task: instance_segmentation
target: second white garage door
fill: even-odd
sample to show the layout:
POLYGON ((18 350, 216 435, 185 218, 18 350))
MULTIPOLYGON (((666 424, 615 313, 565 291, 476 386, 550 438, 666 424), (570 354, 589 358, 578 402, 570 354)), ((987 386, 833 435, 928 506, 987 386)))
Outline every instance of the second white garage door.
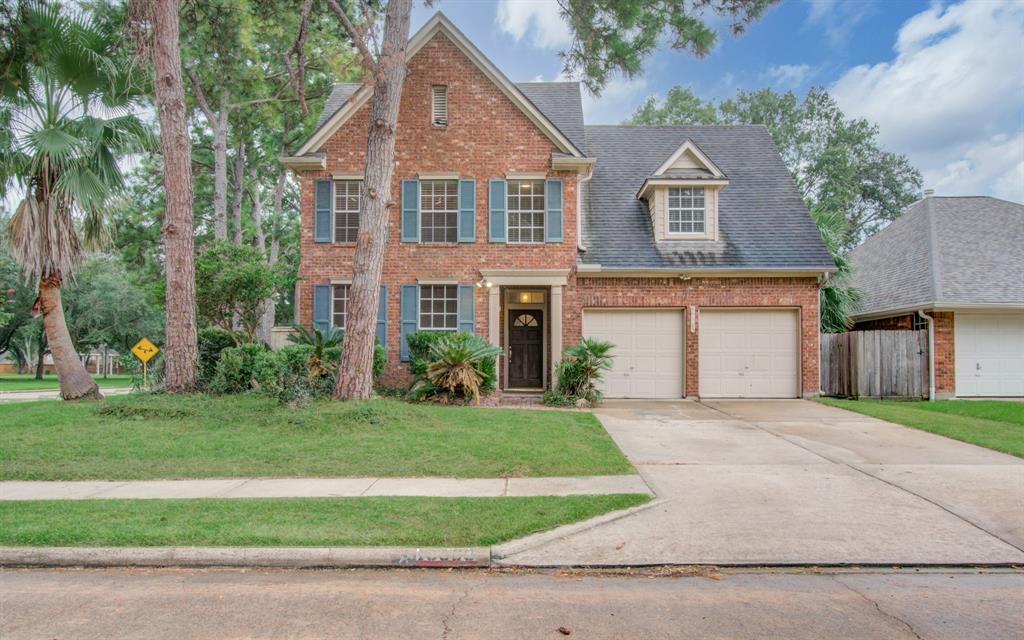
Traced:
POLYGON ((621 310, 587 309, 583 315, 583 336, 611 342, 615 345, 612 371, 606 372, 600 388, 607 398, 680 398, 683 394, 683 310, 621 310))
POLYGON ((956 395, 964 397, 1015 397, 1024 396, 1024 315, 978 315, 955 313, 955 347, 956 395))
POLYGON ((799 396, 799 332, 797 312, 792 310, 721 310, 701 309, 699 317, 699 391, 701 397, 742 398, 793 398, 799 396))

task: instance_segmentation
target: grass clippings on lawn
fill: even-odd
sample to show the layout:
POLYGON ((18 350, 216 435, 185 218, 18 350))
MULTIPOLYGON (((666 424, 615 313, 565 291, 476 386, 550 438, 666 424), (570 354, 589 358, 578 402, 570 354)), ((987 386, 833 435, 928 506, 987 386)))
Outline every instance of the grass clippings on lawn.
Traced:
POLYGON ((634 470, 594 416, 583 412, 443 406, 381 399, 363 402, 319 401, 297 410, 257 395, 227 396, 135 394, 92 402, 67 403, 46 401, 0 404, 0 480, 169 479, 229 477, 415 477, 430 476, 472 478, 632 474, 634 470))
POLYGON ((908 402, 888 400, 848 400, 832 398, 820 398, 822 403, 974 444, 1024 458, 1024 403, 1005 401, 950 400, 931 402, 908 402))
POLYGON ((586 496, 548 497, 452 498, 394 497, 255 499, 29 501, 0 502, 0 546, 301 546, 487 546, 646 502, 650 497, 639 493, 586 496))

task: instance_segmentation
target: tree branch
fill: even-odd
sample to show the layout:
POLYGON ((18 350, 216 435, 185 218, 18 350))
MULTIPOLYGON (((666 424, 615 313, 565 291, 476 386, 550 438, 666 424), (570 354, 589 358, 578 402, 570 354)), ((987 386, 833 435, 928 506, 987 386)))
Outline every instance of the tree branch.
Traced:
POLYGON ((372 72, 376 74, 378 66, 378 60, 373 57, 367 46, 363 36, 350 20, 343 10, 338 4, 336 0, 326 0, 328 6, 342 24, 345 29, 348 33, 354 45, 360 53, 364 61, 364 65, 372 72))
POLYGON ((210 106, 207 100, 196 73, 190 70, 188 74, 191 83, 198 103, 209 123, 212 127, 217 121, 217 116, 210 106))

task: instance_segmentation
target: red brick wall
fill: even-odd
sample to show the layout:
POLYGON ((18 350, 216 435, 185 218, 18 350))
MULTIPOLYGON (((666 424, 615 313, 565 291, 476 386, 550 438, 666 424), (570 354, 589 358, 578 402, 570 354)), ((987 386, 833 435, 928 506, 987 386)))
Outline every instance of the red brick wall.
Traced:
MULTIPOLYGON (((817 393, 819 389, 818 356, 819 352, 818 285, 815 278, 696 278, 686 281, 676 278, 578 278, 567 289, 564 302, 564 340, 566 345, 578 342, 582 329, 582 309, 588 307, 614 307, 631 308, 674 307, 702 307, 789 307, 798 309, 801 335, 801 379, 804 393, 817 393)), ((696 332, 690 334, 690 315, 687 309, 685 325, 686 337, 685 383, 687 396, 698 396, 699 384, 698 350, 699 318, 696 332)))
POLYGON ((954 312, 933 312, 929 314, 934 318, 934 361, 936 398, 950 397, 955 395, 955 355, 954 332, 954 312))
POLYGON ((854 331, 895 330, 912 330, 912 315, 907 314, 905 315, 856 322, 853 328, 854 331))
MULTIPOLYGON (((399 362, 399 293, 401 284, 415 284, 418 278, 453 278, 466 285, 480 279, 480 269, 522 268, 573 268, 576 254, 576 173, 550 171, 550 157, 555 145, 443 35, 437 35, 408 62, 409 72, 403 88, 395 153, 396 165, 392 188, 388 246, 385 251, 383 281, 388 287, 388 333, 389 363, 384 382, 401 383, 406 380, 406 365, 399 362), (517 245, 487 243, 488 213, 487 180, 504 177, 510 171, 539 172, 564 179, 563 219, 564 241, 556 244, 517 245), (477 183, 476 243, 433 245, 400 243, 400 180, 416 177, 419 172, 458 172, 463 179, 474 178, 477 183), (448 85, 449 123, 446 128, 432 125, 430 119, 430 86, 448 85)), ((325 144, 327 170, 301 173, 301 253, 298 321, 307 325, 311 322, 312 285, 351 276, 354 245, 313 243, 313 181, 337 173, 363 173, 370 105, 347 121, 325 144)), ((487 292, 476 292, 476 330, 479 335, 488 335, 487 292)))

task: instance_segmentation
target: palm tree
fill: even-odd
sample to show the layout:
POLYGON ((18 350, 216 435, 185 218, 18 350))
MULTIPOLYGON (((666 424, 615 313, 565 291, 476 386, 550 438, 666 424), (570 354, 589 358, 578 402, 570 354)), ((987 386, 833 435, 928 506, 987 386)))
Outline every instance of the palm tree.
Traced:
POLYGON ((13 186, 23 194, 7 230, 12 253, 27 280, 39 283, 35 310, 41 313, 64 399, 100 398, 98 388, 78 357, 65 323, 60 287, 82 261, 85 249, 101 241, 104 233, 104 211, 112 196, 124 187, 124 178, 117 161, 125 155, 142 150, 151 136, 145 125, 131 112, 143 95, 132 66, 118 60, 120 41, 118 26, 95 15, 68 11, 42 2, 27 2, 19 5, 19 23, 12 46, 15 54, 0 87, 0 174, 0 198, 13 186))
POLYGON ((862 301, 862 292, 852 286, 852 265, 844 249, 848 235, 848 223, 842 211, 827 210, 815 208, 810 212, 837 267, 837 271, 820 287, 820 328, 823 333, 837 333, 846 331, 852 326, 851 315, 862 301))

